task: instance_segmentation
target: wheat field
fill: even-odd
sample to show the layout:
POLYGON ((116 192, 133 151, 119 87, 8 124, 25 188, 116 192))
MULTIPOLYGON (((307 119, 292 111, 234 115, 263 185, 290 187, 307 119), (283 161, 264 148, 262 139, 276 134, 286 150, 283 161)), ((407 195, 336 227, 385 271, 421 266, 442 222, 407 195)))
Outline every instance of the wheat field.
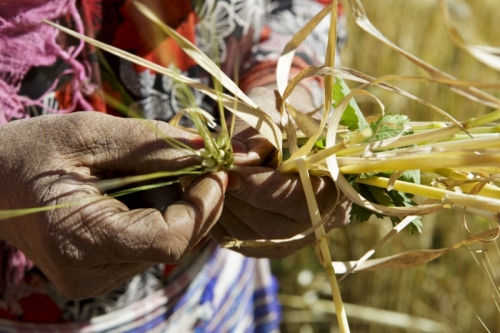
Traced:
MULTIPOLYGON (((500 332, 500 305, 495 303, 492 292, 500 287, 500 280, 483 272, 482 263, 491 265, 493 272, 500 274, 500 255, 496 242, 458 250, 428 264, 411 269, 356 273, 339 283, 352 332, 500 332)), ((402 48, 438 68, 460 79, 467 80, 500 83, 500 73, 479 62, 453 44, 450 40, 434 0, 372 0, 363 2, 369 18, 382 33, 402 48)), ((283 307, 282 332, 338 332, 337 324, 325 276, 309 246, 295 255, 273 263, 273 269, 281 284, 281 300, 283 307)), ((348 19, 348 42, 342 53, 343 65, 376 77, 389 74, 425 76, 424 72, 357 27, 350 17, 349 9, 345 8, 348 19)), ((450 246, 469 236, 462 223, 462 212, 451 210, 423 217, 424 226, 422 234, 410 236, 409 232, 403 232, 376 253, 376 257, 386 256, 413 249, 433 249, 450 246)), ((452 20, 469 43, 483 45, 500 46, 497 35, 500 30, 500 13, 497 0, 448 0, 452 20)), ((330 232, 333 261, 357 260, 391 229, 391 222, 386 220, 372 220, 363 224, 353 221, 347 228, 330 232)), ((456 95, 447 88, 436 84, 403 82, 394 84, 442 108, 460 121, 492 110, 456 95)), ((407 114, 412 120, 444 120, 415 102, 374 89, 374 93, 386 104, 386 112, 407 114)), ((358 102, 365 115, 378 113, 379 109, 373 100, 359 98, 358 102)), ((468 225, 477 233, 490 227, 480 220, 466 215, 468 225)), ((499 91, 486 90, 498 97, 499 91)))

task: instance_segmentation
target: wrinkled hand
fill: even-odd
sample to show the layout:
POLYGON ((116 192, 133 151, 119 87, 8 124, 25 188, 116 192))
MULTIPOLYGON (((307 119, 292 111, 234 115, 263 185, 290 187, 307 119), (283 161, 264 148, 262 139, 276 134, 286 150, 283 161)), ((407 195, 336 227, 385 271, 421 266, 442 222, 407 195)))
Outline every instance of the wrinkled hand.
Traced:
POLYGON ((124 175, 144 174, 158 171, 177 170, 200 163, 190 152, 171 148, 161 138, 163 134, 173 137, 195 148, 203 146, 201 138, 160 122, 118 118, 91 112, 82 112, 69 115, 54 115, 12 122, 0 128, 0 209, 17 209, 58 205, 66 206, 41 213, 0 221, 0 236, 22 250, 66 296, 77 299, 104 294, 156 262, 176 263, 183 259, 200 239, 206 235, 221 213, 227 175, 220 172, 200 177, 183 192, 179 186, 167 187, 156 193, 146 195, 137 206, 142 208, 131 209, 118 200, 102 195, 94 183, 112 173, 124 175))
MULTIPOLYGON (((301 181, 298 175, 284 175, 272 169, 263 167, 235 167, 229 174, 229 181, 224 204, 224 209, 218 223, 212 229, 210 233, 219 243, 231 239, 246 240, 265 239, 282 239, 292 237, 306 230, 312 226, 301 181)), ((327 177, 311 177, 312 182, 319 208, 323 216, 328 213, 332 213, 325 227, 327 231, 335 227, 341 227, 347 224, 350 202, 343 194, 340 197, 333 181, 327 177)), ((312 234, 307 237, 290 242, 273 244, 255 248, 243 247, 233 249, 248 256, 259 257, 280 258, 291 254, 306 245, 314 242, 315 236, 312 234)))
MULTIPOLYGON (((218 223, 213 227, 210 233, 213 238, 221 244, 230 239, 245 240, 266 239, 283 239, 292 237, 306 230, 312 226, 302 185, 299 175, 283 175, 272 168, 264 167, 272 158, 273 146, 255 130, 240 121, 236 128, 235 137, 243 142, 249 142, 253 155, 242 155, 235 159, 236 168, 229 171, 229 183, 226 194, 223 211, 218 223)), ((344 195, 339 193, 332 179, 328 177, 311 177, 311 179, 321 213, 331 215, 324 227, 327 231, 335 227, 341 227, 349 223, 349 211, 351 203, 344 195)), ((233 249, 248 256, 277 258, 289 255, 306 245, 314 242, 316 236, 312 234, 305 238, 291 242, 273 244, 255 248, 243 247, 233 249)), ((276 96, 273 91, 265 88, 257 88, 248 95, 269 115, 277 122, 279 116, 276 106, 276 96)))

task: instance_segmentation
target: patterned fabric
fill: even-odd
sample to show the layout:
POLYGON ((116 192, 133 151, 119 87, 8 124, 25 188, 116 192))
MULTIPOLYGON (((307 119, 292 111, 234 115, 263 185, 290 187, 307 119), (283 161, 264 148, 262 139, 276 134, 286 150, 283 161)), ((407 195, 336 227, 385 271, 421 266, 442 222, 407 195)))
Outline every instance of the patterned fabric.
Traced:
MULTIPOLYGON (((185 270, 180 270, 168 278, 165 285, 142 298, 114 311, 82 321, 57 324, 38 324, 4 320, 0 319, 0 332, 35 332, 46 333, 59 332, 63 333, 76 332, 92 333, 97 332, 265 332, 276 332, 279 325, 279 308, 276 298, 277 282, 272 278, 266 261, 246 258, 232 251, 217 248, 214 244, 209 244, 185 270)), ((133 280, 129 288, 138 288, 133 280)), ((38 311, 43 310, 38 303, 38 311)))
MULTIPOLYGON (((279 322, 279 309, 275 294, 276 284, 270 274, 268 261, 245 258, 237 253, 219 249, 211 243, 200 249, 177 267, 158 265, 144 272, 106 296, 78 301, 66 299, 22 253, 5 242, 0 242, 0 319, 0 332, 74 332, 271 332, 277 330, 279 322)), ((155 12, 184 36, 195 43, 213 59, 218 59, 223 70, 233 78, 238 70, 243 90, 274 83, 276 62, 283 47, 297 29, 323 8, 328 1, 300 0, 154 0, 155 12)), ((62 36, 58 40, 61 50, 79 50, 72 62, 80 64, 85 72, 77 78, 67 59, 59 58, 49 65, 31 68, 22 79, 18 92, 25 109, 13 116, 0 107, 0 119, 11 120, 50 113, 92 109, 112 114, 139 115, 146 118, 168 120, 183 108, 183 87, 171 79, 106 53, 99 53, 90 45, 80 50, 80 43, 62 36), (78 102, 81 96, 85 96, 85 103, 78 102)), ((66 0, 75 5, 86 34, 199 80, 210 85, 211 78, 158 29, 135 12, 130 0, 66 0)), ((292 74, 310 65, 322 63, 327 37, 328 17, 298 51, 292 70, 292 74)), ((321 103, 321 80, 308 80, 307 86, 317 104, 321 103)), ((193 92, 197 104, 211 112, 213 105, 201 93, 193 92)), ((58 19, 61 24, 74 28, 73 15, 66 15, 58 19)), ((341 24, 339 28, 339 46, 343 43, 345 32, 341 24)), ((0 72, 0 91, 5 84, 4 73, 0 72)), ((0 29, 0 50, 4 45, 0 29)))

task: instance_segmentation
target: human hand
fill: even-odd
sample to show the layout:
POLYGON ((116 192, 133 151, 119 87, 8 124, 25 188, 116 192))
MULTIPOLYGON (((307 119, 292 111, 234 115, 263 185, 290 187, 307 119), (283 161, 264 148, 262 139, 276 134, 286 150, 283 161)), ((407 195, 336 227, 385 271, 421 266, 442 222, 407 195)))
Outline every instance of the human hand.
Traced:
MULTIPOLYGON (((270 162, 274 147, 255 130, 242 122, 237 123, 237 130, 234 135, 242 142, 251 141, 253 156, 242 154, 235 161, 236 167, 229 171, 229 183, 225 198, 224 209, 218 223, 212 229, 210 233, 213 238, 220 243, 233 239, 242 240, 271 239, 283 239, 292 237, 303 232, 312 226, 310 219, 305 196, 299 175, 284 175, 267 166, 273 166, 270 162)), ((328 177, 311 177, 313 186, 322 216, 329 215, 328 221, 325 225, 326 230, 346 225, 349 221, 350 202, 344 195, 339 193, 332 179, 328 177)), ((314 242, 314 234, 298 240, 259 247, 242 247, 233 249, 248 256, 257 257, 282 257, 291 254, 306 245, 314 242)), ((256 88, 248 94, 275 122, 279 122, 279 113, 276 108, 280 98, 275 91, 267 88, 256 88)), ((306 105, 311 103, 305 96, 305 90, 301 90, 294 98, 298 101, 305 101, 306 105)))
POLYGON ((0 210, 59 205, 63 207, 44 212, 0 221, 0 236, 24 252, 67 297, 78 299, 104 294, 156 262, 176 263, 182 260, 218 219, 221 212, 227 175, 222 171, 197 178, 184 192, 177 184, 143 197, 137 209, 131 209, 121 202, 99 192, 95 181, 106 178, 109 173, 132 175, 181 169, 200 163, 190 151, 171 148, 162 138, 162 133, 181 141, 194 148, 203 146, 201 138, 161 122, 123 119, 92 112, 81 112, 68 115, 53 115, 12 122, 0 128, 0 210))
MULTIPOLYGON (((229 172, 229 182, 225 196, 224 209, 218 222, 210 231, 211 236, 220 243, 233 239, 242 240, 271 239, 285 239, 300 234, 312 226, 301 181, 298 175, 284 175, 273 169, 262 167, 237 167, 229 172)), ((342 227, 349 223, 349 216, 350 202, 344 195, 339 193, 332 179, 328 177, 310 177, 322 217, 329 214, 325 227, 327 232, 335 227, 342 227)), ((242 247, 233 249, 248 256, 257 257, 280 258, 291 254, 306 245, 314 242, 314 233, 301 239, 257 247, 242 247)))

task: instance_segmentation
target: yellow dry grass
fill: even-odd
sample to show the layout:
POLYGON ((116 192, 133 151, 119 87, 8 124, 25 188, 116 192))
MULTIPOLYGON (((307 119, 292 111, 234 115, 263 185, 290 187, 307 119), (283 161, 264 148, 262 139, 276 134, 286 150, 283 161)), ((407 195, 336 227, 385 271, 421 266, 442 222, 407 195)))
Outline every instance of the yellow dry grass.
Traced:
MULTIPOLYGON (((492 285, 499 286, 497 278, 483 273, 481 264, 490 262, 494 272, 500 273, 499 252, 495 244, 474 245, 473 250, 488 250, 473 253, 465 247, 424 266, 410 269, 355 273, 339 283, 351 327, 353 332, 500 332, 500 312, 496 303, 492 285), (379 320, 382 316, 379 309, 392 311, 384 322, 379 320), (352 308, 351 303, 367 308, 352 308)), ((363 2, 370 20, 391 40, 414 55, 462 80, 500 83, 500 74, 459 49, 449 40, 435 0, 378 0, 363 2)), ((312 259, 313 251, 307 248, 295 255, 274 264, 274 270, 280 281, 284 307, 283 332, 338 332, 338 327, 333 317, 325 312, 333 306, 325 308, 320 299, 328 300, 328 285, 321 267, 312 259)), ((344 65, 375 77, 391 74, 423 77, 424 72, 364 32, 350 20, 348 44, 341 54, 344 65)), ((424 229, 421 235, 410 236, 403 232, 378 251, 376 257, 382 257, 414 249, 445 247, 458 242, 468 236, 463 228, 461 211, 446 211, 424 217, 424 229)), ((449 1, 453 21, 470 43, 498 46, 498 32, 500 28, 500 13, 497 0, 449 1)), ((391 229, 390 221, 373 220, 364 224, 353 222, 348 228, 331 232, 331 252, 335 260, 357 260, 391 229)), ((484 114, 492 110, 453 93, 442 85, 427 83, 403 82, 395 85, 438 106, 460 120, 484 114)), ((414 121, 443 120, 436 113, 413 101, 377 90, 377 95, 385 102, 388 112, 407 114, 414 121)), ((369 98, 360 97, 358 100, 362 110, 368 114, 379 112, 378 105, 369 98)), ((476 231, 488 229, 488 225, 475 218, 476 231)), ((467 215, 468 221, 473 222, 473 215, 467 215)), ((495 96, 499 92, 490 90, 495 96)))

